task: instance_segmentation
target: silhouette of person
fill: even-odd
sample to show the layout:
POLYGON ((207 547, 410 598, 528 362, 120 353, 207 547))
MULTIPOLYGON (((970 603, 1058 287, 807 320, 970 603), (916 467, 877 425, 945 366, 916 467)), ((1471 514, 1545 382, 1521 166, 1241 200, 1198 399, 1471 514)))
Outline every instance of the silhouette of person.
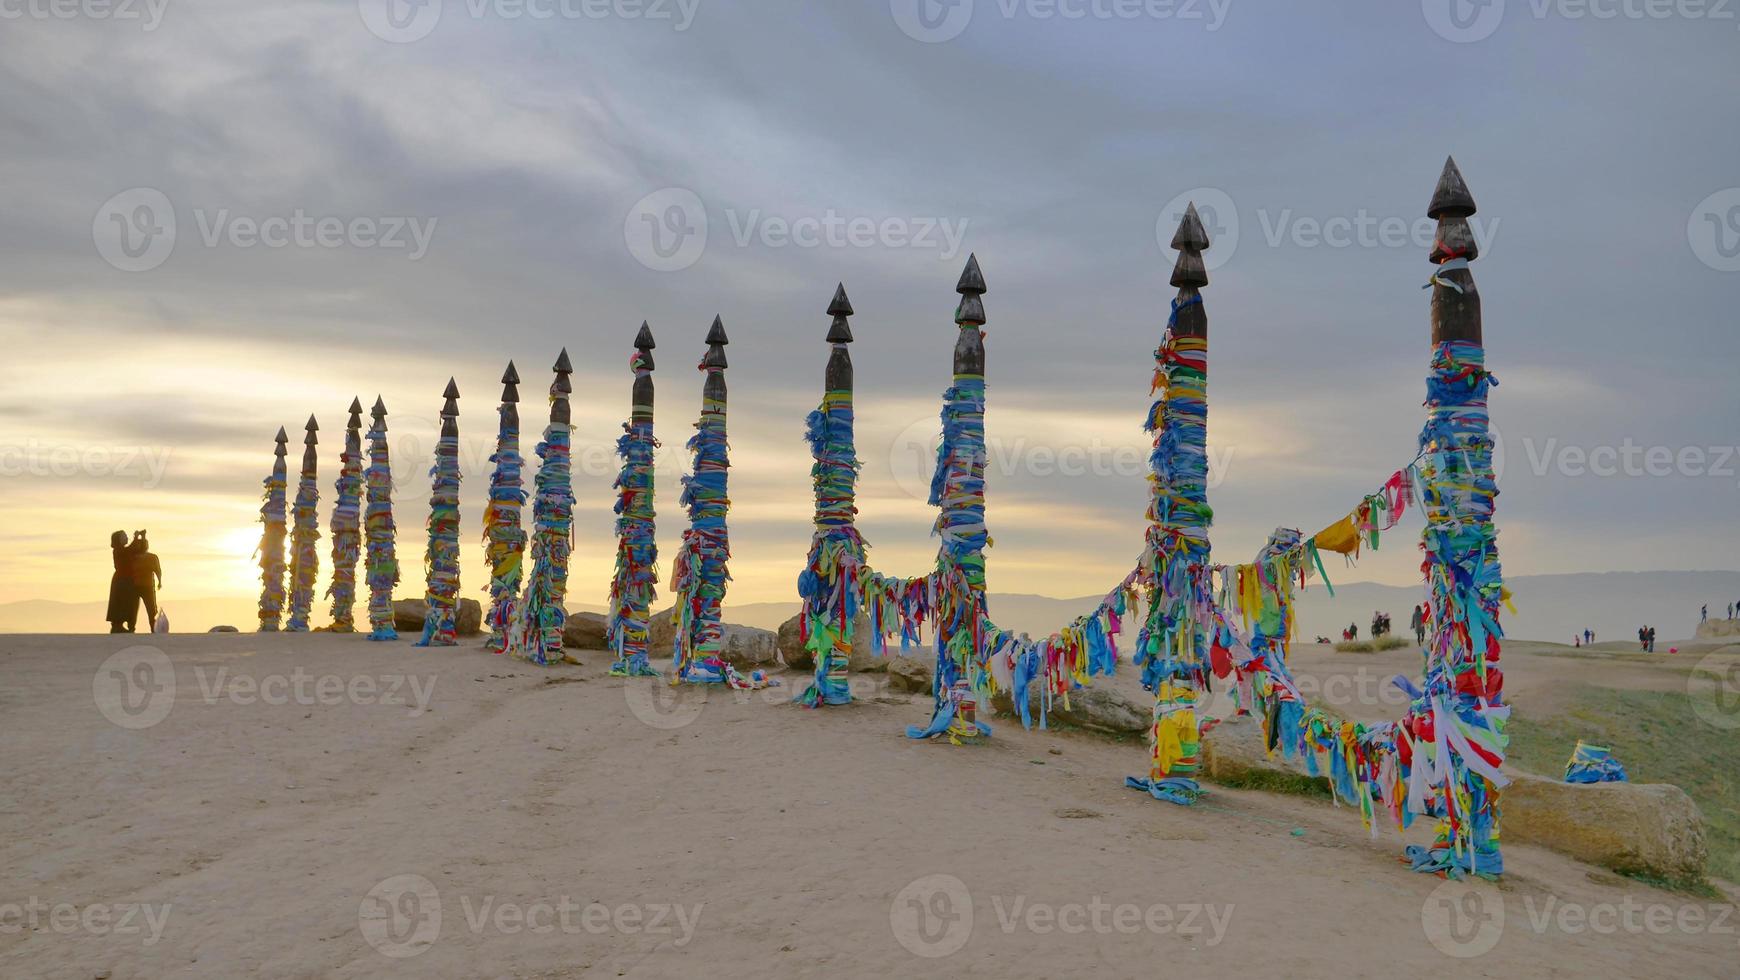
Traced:
POLYGON ((151 631, 157 618, 158 608, 156 593, 162 584, 162 573, 158 557, 150 551, 146 531, 136 531, 130 548, 130 571, 133 586, 145 608, 147 631, 151 631))
POLYGON ((111 633, 132 632, 137 613, 139 598, 133 582, 131 565, 132 559, 126 532, 118 529, 111 536, 113 571, 110 584, 106 618, 111 625, 111 633))

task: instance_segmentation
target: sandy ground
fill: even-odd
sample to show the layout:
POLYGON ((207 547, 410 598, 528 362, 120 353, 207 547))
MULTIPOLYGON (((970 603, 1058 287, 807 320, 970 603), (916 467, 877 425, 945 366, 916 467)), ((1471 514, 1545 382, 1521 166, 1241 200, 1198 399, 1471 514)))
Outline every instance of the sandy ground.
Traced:
POLYGON ((784 702, 791 692, 659 702, 656 681, 608 679, 599 653, 584 667, 539 670, 465 647, 432 651, 350 637, 219 635, 157 637, 161 658, 118 637, 0 637, 0 739, 7 760, 0 796, 0 977, 634 977, 939 976, 1004 978, 1097 975, 1671 977, 1740 976, 1740 925, 1731 905, 1652 889, 1532 847, 1509 846, 1503 884, 1468 886, 1406 872, 1393 832, 1370 841, 1352 811, 1296 798, 1218 789, 1194 809, 1166 805, 1122 788, 1122 777, 1146 769, 1143 746, 999 725, 990 744, 970 748, 908 741, 901 729, 928 716, 926 700, 888 693, 860 676, 858 705, 813 714, 784 702))

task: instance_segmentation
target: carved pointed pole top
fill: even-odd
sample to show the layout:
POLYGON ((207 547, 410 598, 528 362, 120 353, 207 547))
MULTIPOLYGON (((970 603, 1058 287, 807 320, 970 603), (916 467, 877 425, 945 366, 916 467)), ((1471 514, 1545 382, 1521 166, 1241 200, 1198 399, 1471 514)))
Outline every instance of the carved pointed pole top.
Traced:
POLYGON ((631 418, 636 421, 650 422, 653 418, 654 388, 651 372, 655 367, 651 351, 656 347, 649 325, 643 320, 634 340, 635 353, 631 356, 630 367, 636 374, 632 387, 631 418))
POLYGON ((983 376, 985 368, 985 356, 981 326, 987 321, 981 297, 986 290, 984 277, 974 254, 970 254, 956 287, 961 298, 956 310, 955 323, 961 328, 953 353, 953 371, 954 375, 983 376))
POLYGON ((372 428, 383 432, 387 431, 386 417, 388 413, 387 409, 382 398, 378 396, 371 410, 372 428))
POLYGON ((281 426, 275 436, 275 455, 281 457, 286 456, 288 437, 285 428, 281 426))
POLYGON ((717 371, 727 368, 728 364, 724 348, 729 342, 721 317, 716 315, 706 336, 707 350, 699 366, 702 370, 717 371))
POLYGON ((955 322, 961 326, 982 326, 986 321, 981 295, 987 291, 984 277, 974 254, 970 253, 969 257, 955 289, 961 296, 955 322))
POLYGON ((315 444, 319 441, 317 435, 319 428, 315 415, 311 414, 305 426, 305 444, 315 444))
POLYGON ((360 402, 360 398, 354 397, 348 410, 350 417, 348 423, 348 427, 360 427, 363 408, 360 402))
POLYGON ((848 322, 854 311, 842 283, 839 283, 826 311, 832 319, 825 341, 832 346, 825 372, 825 389, 829 391, 852 391, 854 383, 853 366, 847 345, 853 342, 854 338, 848 322))
POLYGON ((503 389, 500 401, 510 405, 519 401, 517 386, 520 382, 514 362, 510 359, 501 379, 503 389))
POLYGON ((555 376, 550 389, 551 401, 549 420, 552 425, 558 424, 567 425, 571 420, 571 415, 568 396, 573 390, 569 376, 573 370, 565 346, 560 352, 558 357, 552 368, 555 376))
POLYGON ((1428 216, 1438 222, 1436 236, 1428 260, 1438 267, 1428 284, 1432 293, 1430 318, 1433 345, 1449 342, 1483 343, 1483 328, 1480 297, 1468 264, 1479 256, 1478 245, 1468 219, 1477 212, 1477 206, 1454 159, 1447 158, 1428 207, 1428 216))
POLYGON ((1174 337, 1207 337, 1207 316, 1199 292, 1209 281, 1201 253, 1212 245, 1193 202, 1189 202, 1171 242, 1178 254, 1169 282, 1178 289, 1175 313, 1171 326, 1174 337))
POLYGON ((1436 220, 1445 216, 1468 217, 1477 212, 1477 206, 1453 157, 1447 157, 1446 161, 1428 207, 1427 217, 1436 220))

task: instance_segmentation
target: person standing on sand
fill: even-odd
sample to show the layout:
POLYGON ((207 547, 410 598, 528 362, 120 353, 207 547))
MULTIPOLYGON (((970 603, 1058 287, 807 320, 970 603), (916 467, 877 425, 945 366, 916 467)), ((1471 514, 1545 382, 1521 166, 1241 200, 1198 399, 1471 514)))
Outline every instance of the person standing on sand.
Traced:
POLYGON ((1411 614, 1410 625, 1415 633, 1417 644, 1423 644, 1424 640, 1425 626, 1424 609, 1417 603, 1411 614))
POLYGON ((125 530, 117 530, 110 536, 114 570, 111 578, 106 618, 111 625, 111 633, 132 632, 137 613, 139 598, 134 588, 131 567, 131 555, 125 530))
POLYGON ((1593 644, 1593 632, 1586 628, 1584 631, 1584 646, 1590 646, 1593 644))
POLYGON ((1705 603, 1701 608, 1700 622, 1707 621, 1708 606, 1705 603))
POLYGON ((152 632, 158 616, 156 592, 162 585, 162 573, 158 557, 150 551, 146 531, 137 531, 129 549, 132 584, 145 608, 147 631, 152 632))
POLYGON ((1646 650, 1651 653, 1655 653, 1656 629, 1652 626, 1646 628, 1646 650))

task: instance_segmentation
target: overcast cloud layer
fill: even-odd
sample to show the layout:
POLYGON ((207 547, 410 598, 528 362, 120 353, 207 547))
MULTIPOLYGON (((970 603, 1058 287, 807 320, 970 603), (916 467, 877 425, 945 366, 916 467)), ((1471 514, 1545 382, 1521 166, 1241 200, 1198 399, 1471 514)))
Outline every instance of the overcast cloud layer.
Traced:
MULTIPOLYGON (((1736 567, 1740 232, 1740 25, 1734 14, 1597 3, 1610 19, 1554 2, 1177 3, 1000 0, 821 2, 455 0, 300 3, 0 0, 0 254, 0 333, 11 369, 0 391, 0 599, 101 597, 110 529, 150 526, 184 595, 248 591, 248 540, 274 431, 317 413, 323 427, 322 494, 330 495, 347 402, 382 394, 392 411, 406 594, 417 594, 433 420, 449 374, 464 392, 466 595, 483 588, 479 534, 500 369, 511 356, 524 380, 528 456, 552 359, 565 344, 577 367, 579 546, 572 592, 602 602, 610 563, 611 445, 629 405, 628 343, 644 318, 659 338, 660 536, 666 568, 682 526, 676 485, 699 396, 701 339, 715 312, 730 330, 734 600, 788 600, 809 534, 808 463, 801 422, 820 392, 828 297, 843 279, 855 305, 862 524, 880 568, 911 574, 934 552, 922 492, 953 340, 953 283, 970 250, 987 276, 992 589, 1066 595, 1100 592, 1126 571, 1140 546, 1150 358, 1166 319, 1171 256, 1162 246, 1185 196, 1205 205, 1211 233, 1211 441, 1218 560, 1247 561, 1273 526, 1323 527, 1414 455, 1427 354, 1425 205, 1446 154, 1454 153, 1477 200, 1494 418, 1504 441, 1500 548, 1512 572, 1736 567)), ((1406 582, 1416 575, 1412 526, 1350 577, 1406 582)))

